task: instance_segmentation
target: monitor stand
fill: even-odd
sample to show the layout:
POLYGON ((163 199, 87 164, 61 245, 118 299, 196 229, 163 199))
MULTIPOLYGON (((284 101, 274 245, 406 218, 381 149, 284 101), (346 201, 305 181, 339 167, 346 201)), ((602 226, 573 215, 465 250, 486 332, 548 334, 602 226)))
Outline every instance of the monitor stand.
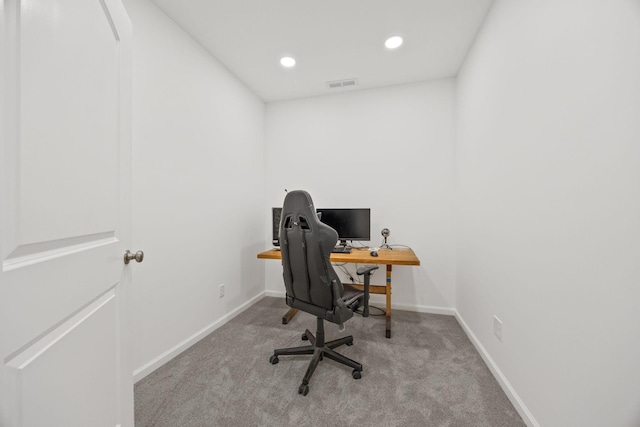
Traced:
POLYGON ((340 243, 335 246, 332 251, 332 253, 347 253, 345 254, 351 253, 351 247, 347 245, 347 244, 346 240, 340 240, 340 243))

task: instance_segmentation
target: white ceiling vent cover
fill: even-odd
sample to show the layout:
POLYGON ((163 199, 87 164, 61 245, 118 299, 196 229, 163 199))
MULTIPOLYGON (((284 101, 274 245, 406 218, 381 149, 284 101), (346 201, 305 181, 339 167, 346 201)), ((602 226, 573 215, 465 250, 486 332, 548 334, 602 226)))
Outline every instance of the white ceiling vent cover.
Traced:
POLYGON ((355 78, 350 78, 352 79, 348 79, 333 81, 326 82, 327 87, 330 89, 334 89, 339 88, 356 86, 357 84, 357 79, 355 78))

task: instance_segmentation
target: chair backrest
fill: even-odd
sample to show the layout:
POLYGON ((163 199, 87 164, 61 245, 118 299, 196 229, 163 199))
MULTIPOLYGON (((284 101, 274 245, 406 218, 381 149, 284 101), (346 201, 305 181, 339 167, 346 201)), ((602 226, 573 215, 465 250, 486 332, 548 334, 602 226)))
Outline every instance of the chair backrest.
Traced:
POLYGON ((287 294, 287 304, 292 307, 301 309, 331 322, 340 324, 354 314, 344 304, 341 298, 344 292, 343 286, 330 261, 331 251, 339 239, 336 231, 318 219, 312 199, 306 191, 296 190, 287 193, 283 205, 280 226, 280 240, 284 282, 287 294))

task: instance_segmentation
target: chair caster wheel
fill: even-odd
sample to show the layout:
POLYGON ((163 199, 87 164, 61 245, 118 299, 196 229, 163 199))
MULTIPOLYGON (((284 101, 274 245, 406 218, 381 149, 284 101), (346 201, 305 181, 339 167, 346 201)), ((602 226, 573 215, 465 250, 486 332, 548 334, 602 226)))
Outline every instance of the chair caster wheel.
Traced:
POLYGON ((306 334, 307 333, 303 333, 301 339, 304 341, 308 340, 308 338, 306 334))
POLYGON ((353 345, 353 341, 350 341, 345 344, 348 346, 352 346, 353 345))
POLYGON ((361 377, 361 371, 354 369, 352 373, 352 377, 355 379, 360 379, 361 377))
POLYGON ((301 384, 298 390, 298 393, 304 395, 302 396, 306 396, 308 394, 309 390, 309 386, 304 384, 301 384))
POLYGON ((276 364, 279 362, 278 356, 276 355, 272 355, 269 360, 271 364, 275 365, 276 364))

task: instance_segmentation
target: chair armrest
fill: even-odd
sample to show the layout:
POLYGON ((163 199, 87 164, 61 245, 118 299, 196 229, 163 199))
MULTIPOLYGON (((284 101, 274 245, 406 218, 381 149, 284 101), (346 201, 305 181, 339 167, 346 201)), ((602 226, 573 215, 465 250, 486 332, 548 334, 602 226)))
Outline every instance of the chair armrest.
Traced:
POLYGON ((325 317, 325 319, 330 321, 339 325, 339 329, 341 332, 344 331, 344 321, 348 320, 349 317, 353 315, 349 309, 345 302, 340 295, 338 283, 334 280, 330 281, 333 290, 334 298, 333 306, 334 304, 334 318, 332 319, 325 317), (346 318, 345 313, 350 313, 350 316, 346 318))
POLYGON ((371 272, 378 269, 380 267, 376 265, 370 265, 361 267, 356 271, 357 275, 364 275, 364 298, 363 317, 369 317, 369 306, 370 284, 370 280, 371 272))
POLYGON ((372 273, 370 272, 379 268, 379 266, 377 265, 369 265, 361 267, 356 271, 357 275, 359 275, 368 274, 368 275, 372 273))

